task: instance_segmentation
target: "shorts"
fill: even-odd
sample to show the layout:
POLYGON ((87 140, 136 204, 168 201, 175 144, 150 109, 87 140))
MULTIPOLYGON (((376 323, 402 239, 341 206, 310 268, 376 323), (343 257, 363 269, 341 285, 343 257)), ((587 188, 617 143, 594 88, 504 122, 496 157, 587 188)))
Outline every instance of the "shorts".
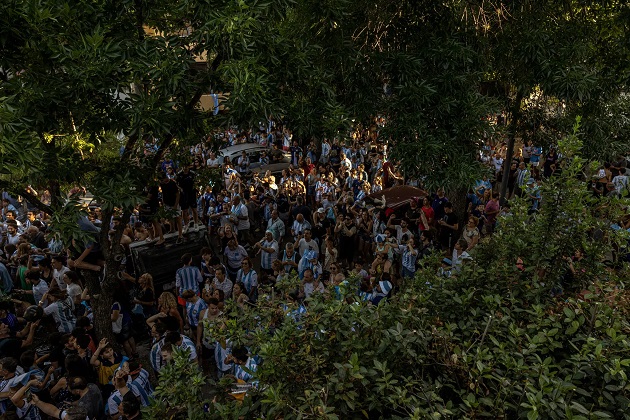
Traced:
POLYGON ((114 334, 118 342, 121 344, 128 340, 134 333, 132 326, 131 322, 122 325, 122 328, 120 333, 114 334))
POLYGON ((180 197, 180 206, 181 210, 187 210, 191 208, 196 209, 197 204, 197 200, 196 193, 193 191, 189 191, 187 192, 183 192, 180 197))

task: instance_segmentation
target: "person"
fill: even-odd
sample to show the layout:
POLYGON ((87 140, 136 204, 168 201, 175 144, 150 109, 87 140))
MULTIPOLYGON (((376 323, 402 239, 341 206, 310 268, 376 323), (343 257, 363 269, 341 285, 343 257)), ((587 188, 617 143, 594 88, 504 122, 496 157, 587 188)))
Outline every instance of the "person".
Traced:
POLYGON ((245 246, 249 245, 249 233, 250 225, 248 208, 241 198, 238 195, 233 198, 229 216, 229 220, 233 225, 239 234, 240 240, 245 246))
MULTIPOLYGON (((29 270, 26 274, 25 278, 27 283, 31 286, 31 290, 24 290, 20 293, 32 295, 35 302, 39 302, 49 290, 48 284, 40 277, 40 272, 37 270, 29 270)), ((48 303, 44 302, 44 307, 48 303)))
MULTIPOLYGON (((33 378, 23 385, 19 382, 13 384, 10 388, 10 400, 15 408, 15 414, 18 419, 35 420, 41 420, 41 415, 38 408, 33 405, 31 398, 25 396, 31 392, 31 388, 36 386, 40 382, 40 378, 33 378)), ((7 416, 8 419, 11 416, 7 416)))
MULTIPOLYGON (((180 298, 185 290, 192 290, 197 296, 200 292, 200 286, 203 282, 203 278, 198 267, 192 265, 192 254, 186 253, 182 255, 180 260, 184 267, 179 268, 176 273, 176 280, 175 284, 177 293, 180 298)), ((184 306, 185 302, 183 300, 179 300, 181 305, 184 306)))
POLYGON ((242 268, 237 272, 236 281, 237 283, 241 283, 244 285, 246 294, 251 302, 256 302, 258 295, 258 276, 256 272, 253 268, 252 260, 247 256, 242 262, 242 268))
POLYGON ((443 249, 450 251, 454 244, 454 239, 459 227, 457 215, 453 211, 453 204, 447 201, 443 206, 444 215, 439 219, 438 223, 440 227, 439 233, 440 243, 443 249))
POLYGON ((3 322, 0 322, 0 358, 5 357, 10 357, 18 359, 24 350, 28 349, 32 345, 35 334, 39 325, 39 321, 30 322, 20 331, 16 333, 11 333, 11 330, 8 325, 3 322), (23 341, 22 337, 27 337, 23 341))
POLYGON ((461 266, 466 259, 471 259, 470 255, 466 252, 468 244, 465 239, 459 239, 455 245, 452 254, 451 262, 453 269, 453 273, 457 273, 461 270, 461 266))
POLYGON ((277 209, 273 209, 271 212, 271 218, 268 220, 267 229, 271 231, 275 240, 279 243, 285 235, 285 225, 283 221, 279 218, 279 214, 277 209))
POLYGON ((300 294, 304 299, 308 299, 314 292, 324 293, 324 286, 320 279, 314 277, 313 271, 310 267, 304 270, 300 294))
POLYGON ((297 271, 298 265, 298 261, 300 260, 299 256, 295 251, 294 244, 289 242, 285 245, 285 249, 283 253, 282 260, 282 264, 286 273, 288 274, 292 271, 297 271))
POLYGON ((127 297, 122 289, 117 289, 114 293, 114 302, 111 308, 111 314, 110 314, 112 329, 117 340, 123 347, 127 355, 131 357, 137 358, 138 354, 136 350, 136 345, 134 336, 133 323, 127 297))
POLYGON ((344 218, 340 218, 335 227, 334 232, 339 236, 339 245, 338 243, 339 256, 338 261, 348 267, 352 267, 352 261, 354 253, 354 246, 357 229, 351 216, 347 214, 344 218))
POLYGON ((144 273, 139 277, 138 282, 140 289, 132 301, 136 306, 133 311, 136 312, 136 308, 140 309, 143 316, 147 318, 155 314, 156 313, 155 302, 155 290, 153 282, 153 277, 148 273, 144 273))
POLYGON ((65 291, 66 285, 63 279, 63 275, 70 270, 64 263, 65 262, 63 256, 59 255, 53 256, 51 262, 53 269, 53 274, 54 282, 48 286, 52 289, 58 288, 65 291))
POLYGON ((215 349, 216 341, 211 335, 211 327, 223 316, 223 312, 219 310, 218 306, 219 302, 216 298, 210 298, 207 303, 207 307, 200 312, 199 317, 200 326, 197 330, 196 337, 196 346, 198 353, 202 355, 202 360, 209 360, 215 349))
POLYGON ((119 408, 119 413, 123 416, 122 418, 126 420, 138 420, 142 418, 141 405, 139 400, 131 393, 129 393, 124 396, 122 401, 118 408, 119 408))
POLYGON ((81 300, 82 290, 79 277, 77 273, 73 271, 66 271, 63 276, 63 280, 66 285, 66 291, 68 295, 73 301, 75 308, 81 304, 81 300))
POLYGON ((300 235, 299 233, 297 237, 298 238, 294 245, 294 246, 298 251, 300 255, 304 255, 308 251, 316 251, 320 248, 318 244, 312 237, 312 232, 310 228, 305 228, 300 235))
POLYGON ((402 278, 412 278, 415 276, 416 268, 416 261, 418 257, 418 251, 415 247, 415 241, 413 236, 408 239, 407 244, 400 244, 399 249, 402 254, 402 259, 401 263, 402 267, 402 278))
POLYGON ((78 376, 68 378, 68 387, 71 394, 76 398, 77 396, 76 406, 62 410, 52 404, 41 401, 37 395, 32 395, 32 404, 45 414, 56 419, 67 420, 80 420, 91 419, 104 420, 105 410, 103 399, 100 391, 95 384, 87 383, 84 377, 78 376))
POLYGON ((161 173, 160 186, 162 193, 162 199, 164 208, 169 214, 176 226, 178 234, 177 244, 183 243, 182 211, 180 205, 180 200, 181 196, 180 189, 175 180, 174 177, 170 177, 165 173, 161 173))
POLYGON ((109 385, 110 392, 113 388, 112 381, 115 372, 123 362, 125 362, 128 358, 117 353, 114 350, 105 337, 99 343, 98 347, 91 357, 90 363, 96 370, 99 384, 103 386, 109 385))
MULTIPOLYGON (((158 316, 163 317, 169 316, 176 320, 179 326, 179 330, 183 332, 184 323, 183 319, 180 314, 177 308, 177 301, 175 297, 171 292, 165 291, 160 296, 158 300, 158 316)), ((154 317, 150 317, 147 321, 148 324, 150 319, 154 317)))
POLYGON ((480 236, 480 232, 478 228, 479 223, 479 219, 474 216, 470 216, 467 223, 462 232, 462 237, 467 243, 467 250, 470 251, 478 244, 480 236))
POLYGON ((183 218, 183 231, 187 233, 190 221, 190 211, 192 211, 193 219, 193 228, 196 232, 204 227, 199 220, 197 205, 197 193, 195 188, 196 172, 192 171, 190 165, 185 165, 177 175, 176 181, 181 191, 180 201, 179 202, 183 218))
POLYGON ((226 263, 225 267, 226 267, 228 276, 230 280, 235 281, 237 277, 237 274, 240 269, 242 265, 244 258, 248 257, 248 253, 243 246, 239 245, 235 238, 229 240, 224 250, 224 254, 226 263))
POLYGON ((69 333, 75 328, 76 318, 74 314, 75 307, 73 299, 68 295, 66 291, 57 289, 47 292, 37 304, 43 308, 45 316, 52 316, 58 328, 59 332, 69 333), (49 302, 47 306, 43 307, 45 302, 49 302))
POLYGON ((185 290, 182 295, 182 297, 186 302, 186 323, 190 328, 194 336, 196 336, 199 319, 201 311, 205 310, 207 306, 203 299, 202 299, 192 290, 185 290))
POLYGON ((212 282, 211 286, 214 291, 219 290, 223 292, 224 298, 229 298, 232 293, 233 282, 226 276, 226 270, 224 266, 220 265, 215 268, 215 276, 212 282))
POLYGON ((276 260, 278 256, 278 251, 279 249, 278 242, 274 239, 272 230, 267 230, 263 239, 255 244, 255 247, 260 250, 261 260, 261 271, 265 274, 270 275, 273 271, 272 266, 272 262, 276 260))
POLYGON ((255 383, 254 378, 258 365, 256 358, 250 356, 247 349, 243 346, 238 347, 234 347, 229 355, 225 358, 225 364, 229 365, 233 365, 234 372, 234 376, 239 383, 255 383))
POLYGON ((318 261, 318 253, 315 251, 307 251, 302 257, 299 262, 297 267, 298 277, 303 280, 304 274, 307 269, 311 270, 314 278, 319 278, 323 272, 322 266, 318 261))

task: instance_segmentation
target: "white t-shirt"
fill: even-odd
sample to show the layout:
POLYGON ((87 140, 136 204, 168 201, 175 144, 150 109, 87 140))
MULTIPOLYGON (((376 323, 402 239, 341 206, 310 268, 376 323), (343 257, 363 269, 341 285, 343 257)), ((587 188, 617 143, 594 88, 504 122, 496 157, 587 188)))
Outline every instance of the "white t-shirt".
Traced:
POLYGON ((68 284, 66 290, 69 296, 70 297, 71 297, 73 301, 76 301, 76 296, 80 296, 82 292, 82 291, 81 287, 77 284, 73 283, 69 285, 68 284))
POLYGON ((67 286, 63 280, 63 277, 66 272, 70 271, 69 267, 63 266, 62 266, 61 270, 56 270, 56 268, 53 272, 53 277, 57 284, 61 290, 66 290, 67 286))
POLYGON ((38 302, 42 300, 43 295, 47 293, 49 289, 48 285, 44 280, 40 280, 39 284, 33 286, 32 291, 33 289, 33 296, 36 302, 38 302))

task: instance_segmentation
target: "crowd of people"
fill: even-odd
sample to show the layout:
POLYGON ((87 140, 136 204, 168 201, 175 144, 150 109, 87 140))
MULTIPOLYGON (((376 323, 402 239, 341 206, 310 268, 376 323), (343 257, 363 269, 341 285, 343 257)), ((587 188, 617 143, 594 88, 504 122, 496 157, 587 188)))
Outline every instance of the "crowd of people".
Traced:
MULTIPOLYGON (((339 299, 348 293, 366 304, 383 305, 429 257, 437 255, 443 263, 439 273, 446 277, 459 275, 462 265, 475 257, 475 249, 485 236, 493 234, 499 216, 510 212, 509 204, 500 202, 497 187, 503 177, 504 159, 510 158, 507 197, 526 197, 534 213, 544 204, 540 184, 562 170, 555 147, 545 151, 527 142, 508 158, 503 144, 486 147, 479 157, 488 167, 488 175, 475 183, 466 196, 456 198, 467 204, 460 213, 442 189, 421 193, 393 209, 386 197, 387 189, 400 185, 422 187, 420 181, 403 176, 396 161, 389 158, 387 144, 378 135, 378 125, 356 131, 345 139, 313 141, 301 147, 288 129, 272 121, 249 132, 230 130, 218 132, 191 149, 190 161, 182 163, 166 158, 158 170, 158 181, 146 187, 146 200, 126 223, 121 243, 127 250, 132 242, 143 242, 159 248, 166 246, 165 234, 177 234, 176 246, 186 241, 187 230, 207 230, 211 246, 200 249, 198 254, 184 253, 175 276, 175 288, 157 293, 151 274, 137 272, 129 255, 122 263, 121 287, 117 287, 110 315, 115 344, 96 336, 89 292, 80 271, 103 269, 96 242, 78 250, 48 234, 49 218, 30 203, 2 193, 2 258, 0 264, 0 285, 3 297, 0 308, 0 407, 1 418, 140 419, 141 407, 151 403, 152 383, 173 357, 174 349, 186 349, 191 362, 215 379, 230 375, 243 385, 256 383, 255 368, 265 362, 244 347, 213 337, 212 329, 223 322, 227 306, 252 311, 278 282, 295 277, 297 284, 282 307, 288 317, 308 311, 308 301, 319 294, 321 299, 339 299), (269 158, 290 153, 291 165, 280 174, 250 172, 240 157, 233 162, 222 160, 211 145, 218 141, 224 144, 255 143, 269 148, 269 158), (215 170, 222 182, 201 186, 201 173, 215 170), (139 354, 136 339, 145 335, 151 346, 148 354, 139 354)), ((588 184, 594 195, 623 195, 628 189, 625 157, 606 163, 588 184)), ((86 230, 113 229, 122 219, 103 220, 99 208, 91 208, 89 220, 83 220, 86 230)), ((615 225, 620 229, 630 229, 630 213, 615 225)))

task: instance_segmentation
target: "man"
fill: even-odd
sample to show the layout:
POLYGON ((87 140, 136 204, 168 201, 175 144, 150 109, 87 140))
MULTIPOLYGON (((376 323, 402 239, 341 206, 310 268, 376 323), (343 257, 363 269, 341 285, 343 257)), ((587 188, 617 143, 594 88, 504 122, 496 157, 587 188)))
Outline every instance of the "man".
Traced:
POLYGON ((616 194, 620 197, 622 197, 630 192, 629 188, 628 177, 626 174, 628 168, 622 167, 618 169, 619 175, 615 176, 612 180, 613 185, 615 186, 616 194))
POLYGON ((260 241, 256 243, 255 247, 260 250, 261 256, 261 268, 264 273, 269 275, 273 273, 272 263, 277 259, 279 248, 278 242, 274 239, 273 234, 271 230, 267 230, 265 233, 265 237, 260 241))
POLYGON ((303 214, 299 213, 296 217, 292 226, 291 231, 292 237, 293 235, 294 242, 298 242, 301 237, 306 229, 310 229, 311 227, 309 223, 305 219, 303 214))
MULTIPOLYGON (((198 295, 200 292, 200 284, 203 283, 203 278, 198 267, 192 265, 192 255, 189 253, 183 254, 180 260, 183 265, 176 273, 176 290, 178 296, 182 297, 184 291, 191 290, 198 295)), ((183 304, 183 300, 180 300, 180 304, 183 304)))
POLYGON ((393 212, 388 219, 387 227, 390 228, 396 229, 396 239, 399 244, 404 244, 403 237, 407 236, 407 241, 414 236, 413 232, 409 228, 409 220, 405 218, 401 220, 400 224, 398 225, 393 224, 393 220, 396 215, 393 212))
POLYGON ((6 231, 6 239, 5 243, 17 246, 19 242, 20 236, 18 232, 18 229, 17 224, 8 221, 6 225, 7 226, 6 231))
POLYGON ((293 271, 297 271, 298 267, 298 263, 300 260, 299 255, 295 252, 294 243, 287 243, 284 250, 282 259, 282 263, 284 270, 287 274, 293 271))
POLYGON ((300 148, 297 141, 293 141, 293 146, 290 147, 291 159, 291 164, 293 164, 295 168, 299 165, 299 161, 302 156, 303 152, 301 146, 300 148))
POLYGON ((244 204, 239 196, 235 196, 232 201, 232 205, 229 218, 235 228, 238 232, 239 236, 239 242, 243 243, 244 246, 249 246, 249 233, 250 225, 248 207, 244 204))
POLYGON ((246 151, 242 151, 242 152, 241 156, 237 159, 236 168, 239 173, 239 174, 244 175, 248 173, 249 171, 250 165, 250 161, 248 156, 247 155, 246 151))
POLYGON ((440 243, 442 247, 450 252, 454 244, 454 240, 459 228, 458 223, 458 217, 453 211, 452 203, 446 202, 443 206, 444 215, 437 221, 440 227, 439 232, 440 243))
POLYGON ((271 217, 268 222, 267 226, 267 230, 272 232, 273 238, 279 243, 285 235, 285 225, 283 221, 279 217, 279 212, 275 209, 271 213, 271 217))
POLYGON ((79 419, 83 420, 87 418, 94 419, 103 419, 105 411, 102 396, 96 384, 88 384, 84 377, 72 377, 68 379, 68 387, 71 394, 79 399, 74 403, 77 408, 81 409, 82 415, 75 413, 73 409, 61 410, 51 404, 40 401, 36 395, 33 395, 32 403, 44 413, 56 419, 71 420, 79 419))
POLYGON ((196 336, 197 329, 199 322, 199 316, 201 312, 207 308, 205 301, 198 296, 193 290, 185 290, 182 295, 182 297, 186 302, 186 322, 190 327, 191 331, 193 332, 193 336, 196 336))
POLYGON ((18 359, 23 353, 27 349, 32 345, 35 332, 39 325, 39 321, 31 323, 28 323, 25 328, 18 332, 13 336, 8 325, 4 323, 0 323, 0 357, 8 357, 18 359), (22 337, 26 337, 26 339, 22 340, 22 337))
POLYGON ((328 163, 330 151, 331 151, 331 146, 329 140, 326 138, 322 141, 321 150, 320 162, 324 164, 328 163))
POLYGON ((41 249, 45 249, 48 245, 44 234, 34 224, 26 228, 25 235, 28 239, 31 244, 37 248, 41 249))
POLYGON ((226 276, 226 269, 221 265, 217 266, 219 267, 215 267, 215 276, 212 283, 212 288, 215 290, 222 290, 224 294, 225 300, 231 297, 233 285, 232 281, 226 276))
POLYGON ((207 160, 206 165, 209 168, 219 168, 221 162, 220 158, 218 158, 214 152, 210 152, 207 160))
POLYGON ((318 252, 319 246, 317 242, 312 238, 312 233, 310 228, 306 228, 302 235, 298 235, 298 239, 295 243, 294 246, 298 251, 300 255, 304 255, 309 250, 318 252))
POLYGON ((7 295, 10 293, 13 288, 13 284, 10 273, 4 264, 0 262, 0 288, 3 293, 7 295))
POLYGON ((530 171, 526 167, 525 162, 520 162, 517 170, 516 177, 516 183, 517 187, 515 191, 515 195, 519 197, 523 194, 523 188, 526 187, 528 179, 530 178, 530 171))
POLYGON ((53 256, 52 259, 51 264, 53 268, 53 276, 54 282, 50 286, 51 290, 57 289, 66 290, 67 286, 63 279, 66 272, 70 271, 70 269, 64 265, 64 261, 63 256, 59 255, 57 256, 53 256))

